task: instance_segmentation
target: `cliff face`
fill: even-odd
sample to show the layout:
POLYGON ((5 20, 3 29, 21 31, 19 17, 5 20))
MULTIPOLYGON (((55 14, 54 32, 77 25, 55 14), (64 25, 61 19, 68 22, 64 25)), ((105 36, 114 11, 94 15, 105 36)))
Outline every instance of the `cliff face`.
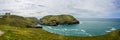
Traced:
POLYGON ((47 16, 46 16, 40 19, 40 24, 45 25, 52 26, 56 26, 60 24, 79 24, 79 21, 74 18, 73 16, 69 15, 49 15, 47 16))

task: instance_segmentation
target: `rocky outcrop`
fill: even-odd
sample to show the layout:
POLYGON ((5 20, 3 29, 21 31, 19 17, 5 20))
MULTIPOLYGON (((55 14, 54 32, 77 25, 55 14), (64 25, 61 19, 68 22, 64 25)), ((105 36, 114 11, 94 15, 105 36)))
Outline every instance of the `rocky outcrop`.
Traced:
POLYGON ((74 18, 73 16, 69 15, 49 15, 47 16, 46 16, 40 19, 40 24, 45 25, 52 26, 56 26, 60 24, 79 24, 79 21, 74 18))
POLYGON ((27 28, 42 28, 42 26, 38 24, 29 24, 31 25, 26 25, 27 28))

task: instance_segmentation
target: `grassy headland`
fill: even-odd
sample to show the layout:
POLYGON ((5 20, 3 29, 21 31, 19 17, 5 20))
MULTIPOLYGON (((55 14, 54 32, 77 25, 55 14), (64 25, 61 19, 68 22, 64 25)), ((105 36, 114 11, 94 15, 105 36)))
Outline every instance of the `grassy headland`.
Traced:
POLYGON ((8 14, 0 16, 3 18, 0 18, 0 25, 6 25, 19 27, 26 27, 28 25, 37 24, 37 18, 31 17, 25 17, 14 15, 6 15, 8 14))
POLYGON ((40 24, 42 25, 55 26, 59 25, 60 24, 79 24, 79 21, 77 19, 70 15, 50 15, 46 16, 40 19, 40 24))

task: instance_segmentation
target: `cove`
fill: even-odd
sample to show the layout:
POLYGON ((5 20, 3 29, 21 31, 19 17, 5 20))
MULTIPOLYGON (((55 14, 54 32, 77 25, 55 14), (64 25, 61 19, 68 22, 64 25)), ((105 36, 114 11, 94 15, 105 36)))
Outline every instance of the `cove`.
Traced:
POLYGON ((104 18, 97 19, 93 18, 95 19, 84 19, 78 18, 78 19, 80 22, 80 24, 75 24, 69 25, 67 24, 55 26, 48 26, 42 25, 44 30, 48 31, 49 32, 61 35, 70 36, 84 36, 82 37, 89 36, 97 36, 107 34, 107 33, 112 31, 115 30, 120 29, 120 19, 102 19, 104 18))

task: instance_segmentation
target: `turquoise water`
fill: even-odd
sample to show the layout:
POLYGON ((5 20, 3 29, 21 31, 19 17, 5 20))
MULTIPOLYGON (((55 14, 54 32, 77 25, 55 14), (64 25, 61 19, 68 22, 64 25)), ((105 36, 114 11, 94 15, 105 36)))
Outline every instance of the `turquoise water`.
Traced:
POLYGON ((67 25, 67 24, 55 26, 43 26, 43 29, 49 32, 61 35, 70 36, 94 36, 103 35, 114 30, 119 29, 120 29, 120 23, 119 19, 101 19, 103 20, 99 19, 93 19, 95 20, 91 19, 85 19, 81 20, 83 19, 78 19, 80 22, 80 24, 67 25))

